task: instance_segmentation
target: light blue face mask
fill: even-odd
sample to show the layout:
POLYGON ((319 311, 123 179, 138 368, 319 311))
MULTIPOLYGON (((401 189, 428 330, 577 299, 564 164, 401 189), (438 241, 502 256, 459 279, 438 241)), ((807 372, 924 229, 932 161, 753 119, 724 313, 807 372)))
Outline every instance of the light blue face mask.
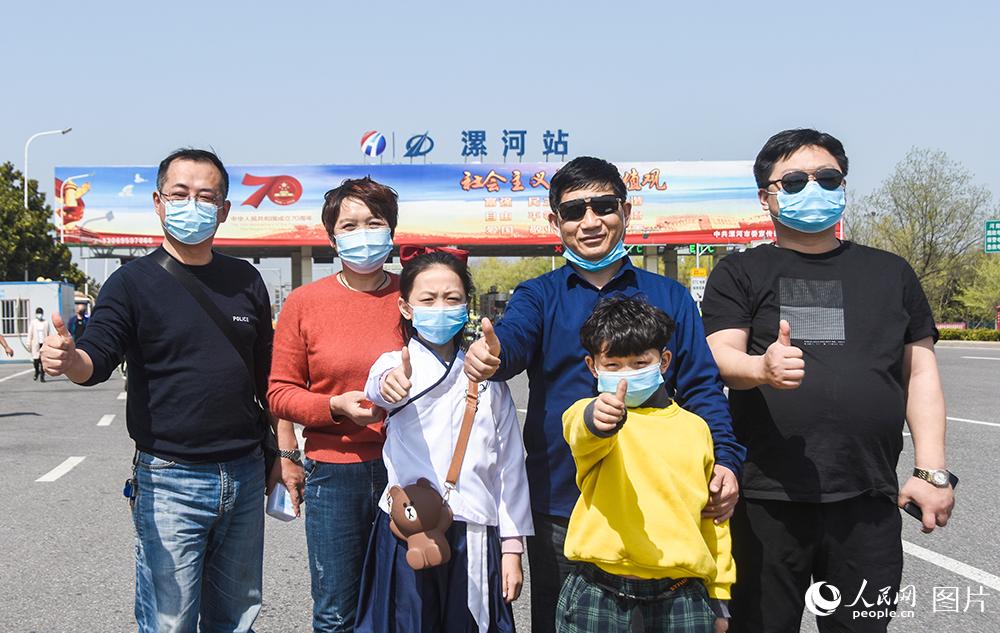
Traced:
POLYGON ((413 310, 412 323, 418 334, 427 342, 437 345, 443 345, 455 337, 464 327, 468 319, 468 311, 467 304, 446 308, 414 306, 413 310))
POLYGON ((842 217, 846 204, 846 193, 843 186, 831 191, 823 188, 814 180, 810 180, 800 192, 792 194, 780 191, 776 194, 779 210, 778 221, 788 228, 805 233, 818 233, 835 225, 842 217))
POLYGON ((345 266, 358 273, 365 274, 373 272, 381 268, 391 252, 393 245, 391 231, 386 227, 376 229, 359 229, 334 236, 337 253, 345 266))
POLYGON ((627 252, 623 240, 622 240, 606 255, 599 260, 593 261, 585 259, 578 254, 563 243, 563 257, 569 262, 586 271, 597 271, 606 268, 626 256, 627 252))
POLYGON ((197 245, 212 237, 216 230, 218 223, 218 208, 213 204, 202 202, 193 197, 183 201, 171 201, 161 197, 165 210, 164 225, 169 234, 181 243, 188 245, 197 245))
POLYGON ((637 407, 649 399, 664 382, 660 369, 660 364, 656 363, 645 368, 635 370, 609 371, 598 371, 598 391, 602 393, 616 393, 620 380, 625 379, 628 384, 625 401, 626 407, 637 407))

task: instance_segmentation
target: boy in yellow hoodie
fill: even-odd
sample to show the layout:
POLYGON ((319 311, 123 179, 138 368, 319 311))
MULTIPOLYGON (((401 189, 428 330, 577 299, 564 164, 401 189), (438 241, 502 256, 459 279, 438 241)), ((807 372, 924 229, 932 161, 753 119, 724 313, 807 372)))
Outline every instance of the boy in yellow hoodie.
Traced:
POLYGON ((728 627, 728 600, 735 577, 728 523, 715 524, 711 518, 702 518, 714 463, 712 438, 706 422, 669 399, 662 377, 672 359, 668 346, 675 325, 663 311, 639 299, 619 296, 602 299, 581 329, 581 341, 588 354, 585 361, 598 382, 599 397, 577 401, 563 415, 564 434, 577 466, 576 482, 582 493, 570 518, 564 554, 578 564, 562 586, 557 609, 557 626, 559 633, 724 633, 728 627))

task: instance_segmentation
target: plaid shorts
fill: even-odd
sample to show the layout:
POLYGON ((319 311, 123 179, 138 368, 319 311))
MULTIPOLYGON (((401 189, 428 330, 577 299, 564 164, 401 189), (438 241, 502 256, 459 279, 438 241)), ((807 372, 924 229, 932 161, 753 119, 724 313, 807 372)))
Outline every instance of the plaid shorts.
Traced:
POLYGON ((558 601, 556 621, 558 633, 713 633, 715 617, 708 601, 707 592, 701 580, 692 578, 648 580, 629 579, 606 573, 593 565, 584 563, 577 566, 563 584, 558 601))

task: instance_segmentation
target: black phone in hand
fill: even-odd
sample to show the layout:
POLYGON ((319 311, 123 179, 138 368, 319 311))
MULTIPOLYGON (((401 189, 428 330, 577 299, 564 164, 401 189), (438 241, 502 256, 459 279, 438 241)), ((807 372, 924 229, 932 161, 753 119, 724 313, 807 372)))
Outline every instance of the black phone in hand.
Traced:
MULTIPOLYGON (((904 511, 919 521, 922 521, 922 511, 918 505, 911 501, 908 501, 903 507, 904 511)), ((953 473, 949 473, 949 482, 953 490, 956 488, 959 482, 959 478, 953 473)))

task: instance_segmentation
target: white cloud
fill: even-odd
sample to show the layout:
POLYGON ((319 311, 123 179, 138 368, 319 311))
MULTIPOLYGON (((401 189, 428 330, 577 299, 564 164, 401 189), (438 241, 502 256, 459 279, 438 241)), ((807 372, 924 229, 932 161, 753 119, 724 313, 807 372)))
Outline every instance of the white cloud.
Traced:
POLYGON ((134 178, 134 183, 136 184, 140 184, 147 181, 147 180, 142 177, 139 173, 135 173, 134 178))
POLYGON ((133 193, 134 185, 130 184, 124 186, 118 194, 119 197, 132 197, 133 193))

